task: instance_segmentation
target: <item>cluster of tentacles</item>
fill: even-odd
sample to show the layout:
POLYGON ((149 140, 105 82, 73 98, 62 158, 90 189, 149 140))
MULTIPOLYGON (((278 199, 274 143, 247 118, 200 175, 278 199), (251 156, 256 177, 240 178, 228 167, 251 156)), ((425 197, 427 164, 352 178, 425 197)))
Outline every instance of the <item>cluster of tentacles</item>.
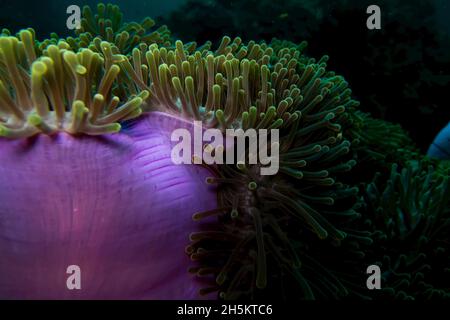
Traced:
MULTIPOLYGON (((216 49, 210 42, 198 47, 196 43, 171 42, 168 30, 162 27, 152 32, 153 20, 123 24, 121 12, 113 5, 99 5, 97 15, 85 7, 82 27, 75 38, 35 41, 33 30, 26 30, 13 37, 5 30, 0 40, 0 135, 10 138, 21 138, 63 131, 73 134, 105 134, 120 131, 120 122, 139 117, 142 112, 161 111, 203 121, 204 126, 221 129, 280 129, 280 143, 276 147, 280 149, 279 174, 272 176, 260 176, 261 165, 210 165, 211 177, 205 182, 218 185, 219 208, 212 211, 196 213, 192 219, 207 222, 209 229, 192 235, 185 251, 195 262, 189 272, 212 279, 210 286, 204 288, 201 293, 217 292, 223 299, 252 298, 272 295, 288 299, 341 298, 355 296, 369 298, 376 295, 364 289, 365 281, 361 276, 368 264, 375 264, 380 258, 384 280, 398 297, 423 294, 448 296, 448 286, 439 291, 422 279, 428 276, 419 272, 412 280, 410 274, 426 267, 418 261, 424 253, 440 271, 449 271, 445 255, 448 245, 448 206, 449 191, 447 178, 437 174, 407 167, 399 175, 395 164, 386 184, 348 178, 355 166, 368 171, 370 164, 377 163, 375 170, 382 170, 394 162, 407 163, 405 153, 398 149, 411 141, 400 128, 360 113, 344 78, 327 70, 327 55, 318 60, 304 56, 305 42, 298 45, 276 40, 269 44, 225 37, 216 49)), ((414 147, 407 149, 414 155, 414 147)))
POLYGON ((380 182, 378 173, 375 178, 366 188, 365 195, 367 209, 365 218, 373 231, 374 245, 369 250, 372 259, 379 259, 377 262, 383 270, 383 281, 386 285, 382 293, 386 292, 393 295, 397 298, 414 299, 425 299, 434 298, 449 299, 450 275, 449 245, 450 217, 450 189, 448 172, 444 174, 437 171, 425 161, 419 162, 413 161, 401 169, 394 163, 390 176, 386 182, 380 182))
MULTIPOLYGON (((9 138, 20 138, 29 137, 39 133, 51 134, 59 131, 63 131, 73 134, 82 133, 92 135, 106 134, 120 131, 121 127, 118 121, 134 118, 142 113, 141 105, 148 96, 148 92, 142 91, 135 95, 129 95, 122 100, 111 92, 115 81, 121 71, 119 65, 111 63, 102 56, 89 49, 85 49, 75 52, 53 45, 47 47, 42 56, 38 56, 34 48, 33 34, 29 31, 20 31, 19 38, 13 37, 0 37, 0 71, 0 135, 9 138)), ((116 60, 127 59, 122 56, 115 56, 116 60)))

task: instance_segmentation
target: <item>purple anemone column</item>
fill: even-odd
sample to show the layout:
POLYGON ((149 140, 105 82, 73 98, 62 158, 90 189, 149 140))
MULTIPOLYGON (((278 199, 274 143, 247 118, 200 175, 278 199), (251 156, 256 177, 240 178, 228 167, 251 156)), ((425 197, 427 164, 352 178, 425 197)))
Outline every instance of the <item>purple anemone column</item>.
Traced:
POLYGON ((199 231, 199 225, 191 218, 195 212, 213 209, 217 207, 216 192, 204 179, 212 174, 205 168, 193 165, 174 165, 170 157, 173 144, 169 139, 173 130, 179 128, 193 129, 188 122, 160 113, 149 113, 128 126, 120 133, 101 137, 73 136, 63 133, 52 136, 40 135, 27 140, 0 140, 0 298, 14 299, 196 299, 202 284, 187 272, 191 263, 184 250, 189 241, 189 233, 199 231), (69 276, 66 272, 69 264, 81 267, 81 290, 67 290, 66 281, 69 276))

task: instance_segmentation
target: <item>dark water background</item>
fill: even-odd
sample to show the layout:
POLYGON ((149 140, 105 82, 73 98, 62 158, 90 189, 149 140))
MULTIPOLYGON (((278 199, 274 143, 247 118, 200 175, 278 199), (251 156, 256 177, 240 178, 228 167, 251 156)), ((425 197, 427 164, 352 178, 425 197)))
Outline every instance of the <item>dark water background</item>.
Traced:
MULTIPOLYGON (((51 32, 55 32, 62 36, 69 33, 65 26, 67 17, 66 12, 66 8, 71 5, 77 5, 81 6, 88 5, 95 7, 99 1, 90 0, 86 1, 68 0, 46 0, 42 1, 18 0, 14 1, 8 0, 0 0, 0 27, 15 30, 32 26, 37 29, 38 35, 46 38, 51 32)), ((113 3, 120 6, 126 18, 139 21, 146 16, 156 17, 166 15, 187 1, 185 0, 119 0, 121 1, 110 0, 102 2, 107 3, 113 3)))
MULTIPOLYGON (((28 27, 31 25, 39 27, 39 34, 45 36, 52 32, 56 32, 62 35, 68 32, 65 28, 65 23, 66 19, 65 10, 69 5, 89 5, 94 6, 100 1, 90 0, 86 1, 68 0, 46 0, 42 1, 18 0, 14 1, 8 0, 0 0, 0 27, 15 30, 28 27)), ((119 5, 127 18, 133 20, 140 20, 147 16, 156 17, 165 16, 185 4, 189 0, 111 0, 103 2, 113 3, 119 5)), ((436 20, 443 31, 450 33, 450 0, 434 0, 433 2, 436 8, 436 20)), ((246 1, 227 0, 232 6, 234 2, 244 2, 246 1)), ((303 0, 297 0, 291 2, 308 2, 303 0)), ((206 3, 213 1, 207 0, 200 1, 206 3)), ((360 0, 351 0, 356 3, 361 2, 360 0)), ((333 0, 328 1, 333 7, 333 0)), ((377 4, 375 0, 370 3, 377 4)), ((390 2, 394 3, 398 0, 393 0, 390 2)), ((210 15, 214 15, 213 11, 210 15)))
MULTIPOLYGON (((158 22, 167 24, 175 37, 187 41, 219 41, 223 35, 240 36, 245 40, 261 40, 270 41, 273 36, 297 42, 306 39, 309 43, 307 54, 316 57, 327 54, 331 57, 329 68, 341 74, 348 80, 356 98, 361 101, 361 108, 377 117, 401 124, 424 152, 438 131, 450 121, 450 105, 447 94, 450 87, 450 0, 252 0, 114 0, 107 1, 121 6, 125 21, 140 20, 148 15, 158 22), (378 4, 382 9, 383 31, 369 31, 365 26, 367 15, 365 11, 368 4, 378 4)), ((63 37, 72 33, 66 28, 66 8, 73 4, 81 6, 87 4, 95 6, 99 1, 54 0, 38 1, 12 1, 0 0, 0 28, 7 28, 14 32, 30 26, 37 30, 38 38, 43 39, 53 32, 63 37)))

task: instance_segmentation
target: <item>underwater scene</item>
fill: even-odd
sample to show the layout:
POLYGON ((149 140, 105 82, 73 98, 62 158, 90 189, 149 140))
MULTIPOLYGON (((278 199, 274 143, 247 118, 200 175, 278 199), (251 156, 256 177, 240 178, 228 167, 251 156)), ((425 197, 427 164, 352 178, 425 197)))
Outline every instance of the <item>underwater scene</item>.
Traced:
POLYGON ((0 300, 110 300, 353 301, 450 300, 450 1, 441 0, 139 0, 105 2, 68 0, 24 1, 0 1, 0 300))

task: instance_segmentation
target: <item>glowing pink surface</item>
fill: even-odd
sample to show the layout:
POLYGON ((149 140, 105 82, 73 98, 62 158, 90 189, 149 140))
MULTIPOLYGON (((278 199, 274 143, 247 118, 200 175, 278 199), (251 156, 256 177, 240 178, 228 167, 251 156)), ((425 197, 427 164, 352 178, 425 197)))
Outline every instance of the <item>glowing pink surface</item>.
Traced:
POLYGON ((169 139, 173 130, 180 127, 192 129, 188 123, 161 113, 149 113, 119 133, 102 137, 74 137, 64 133, 51 137, 40 135, 32 139, 13 141, 0 139, 0 298, 41 299, 52 298, 65 299, 195 299, 202 284, 186 271, 192 264, 184 251, 190 233, 199 230, 199 224, 192 221, 192 214, 217 207, 216 191, 205 183, 205 178, 212 175, 205 168, 192 165, 175 166, 169 157, 173 144, 169 139), (66 283, 68 276, 66 270, 69 265, 78 265, 81 269, 81 290, 67 290, 66 283))

